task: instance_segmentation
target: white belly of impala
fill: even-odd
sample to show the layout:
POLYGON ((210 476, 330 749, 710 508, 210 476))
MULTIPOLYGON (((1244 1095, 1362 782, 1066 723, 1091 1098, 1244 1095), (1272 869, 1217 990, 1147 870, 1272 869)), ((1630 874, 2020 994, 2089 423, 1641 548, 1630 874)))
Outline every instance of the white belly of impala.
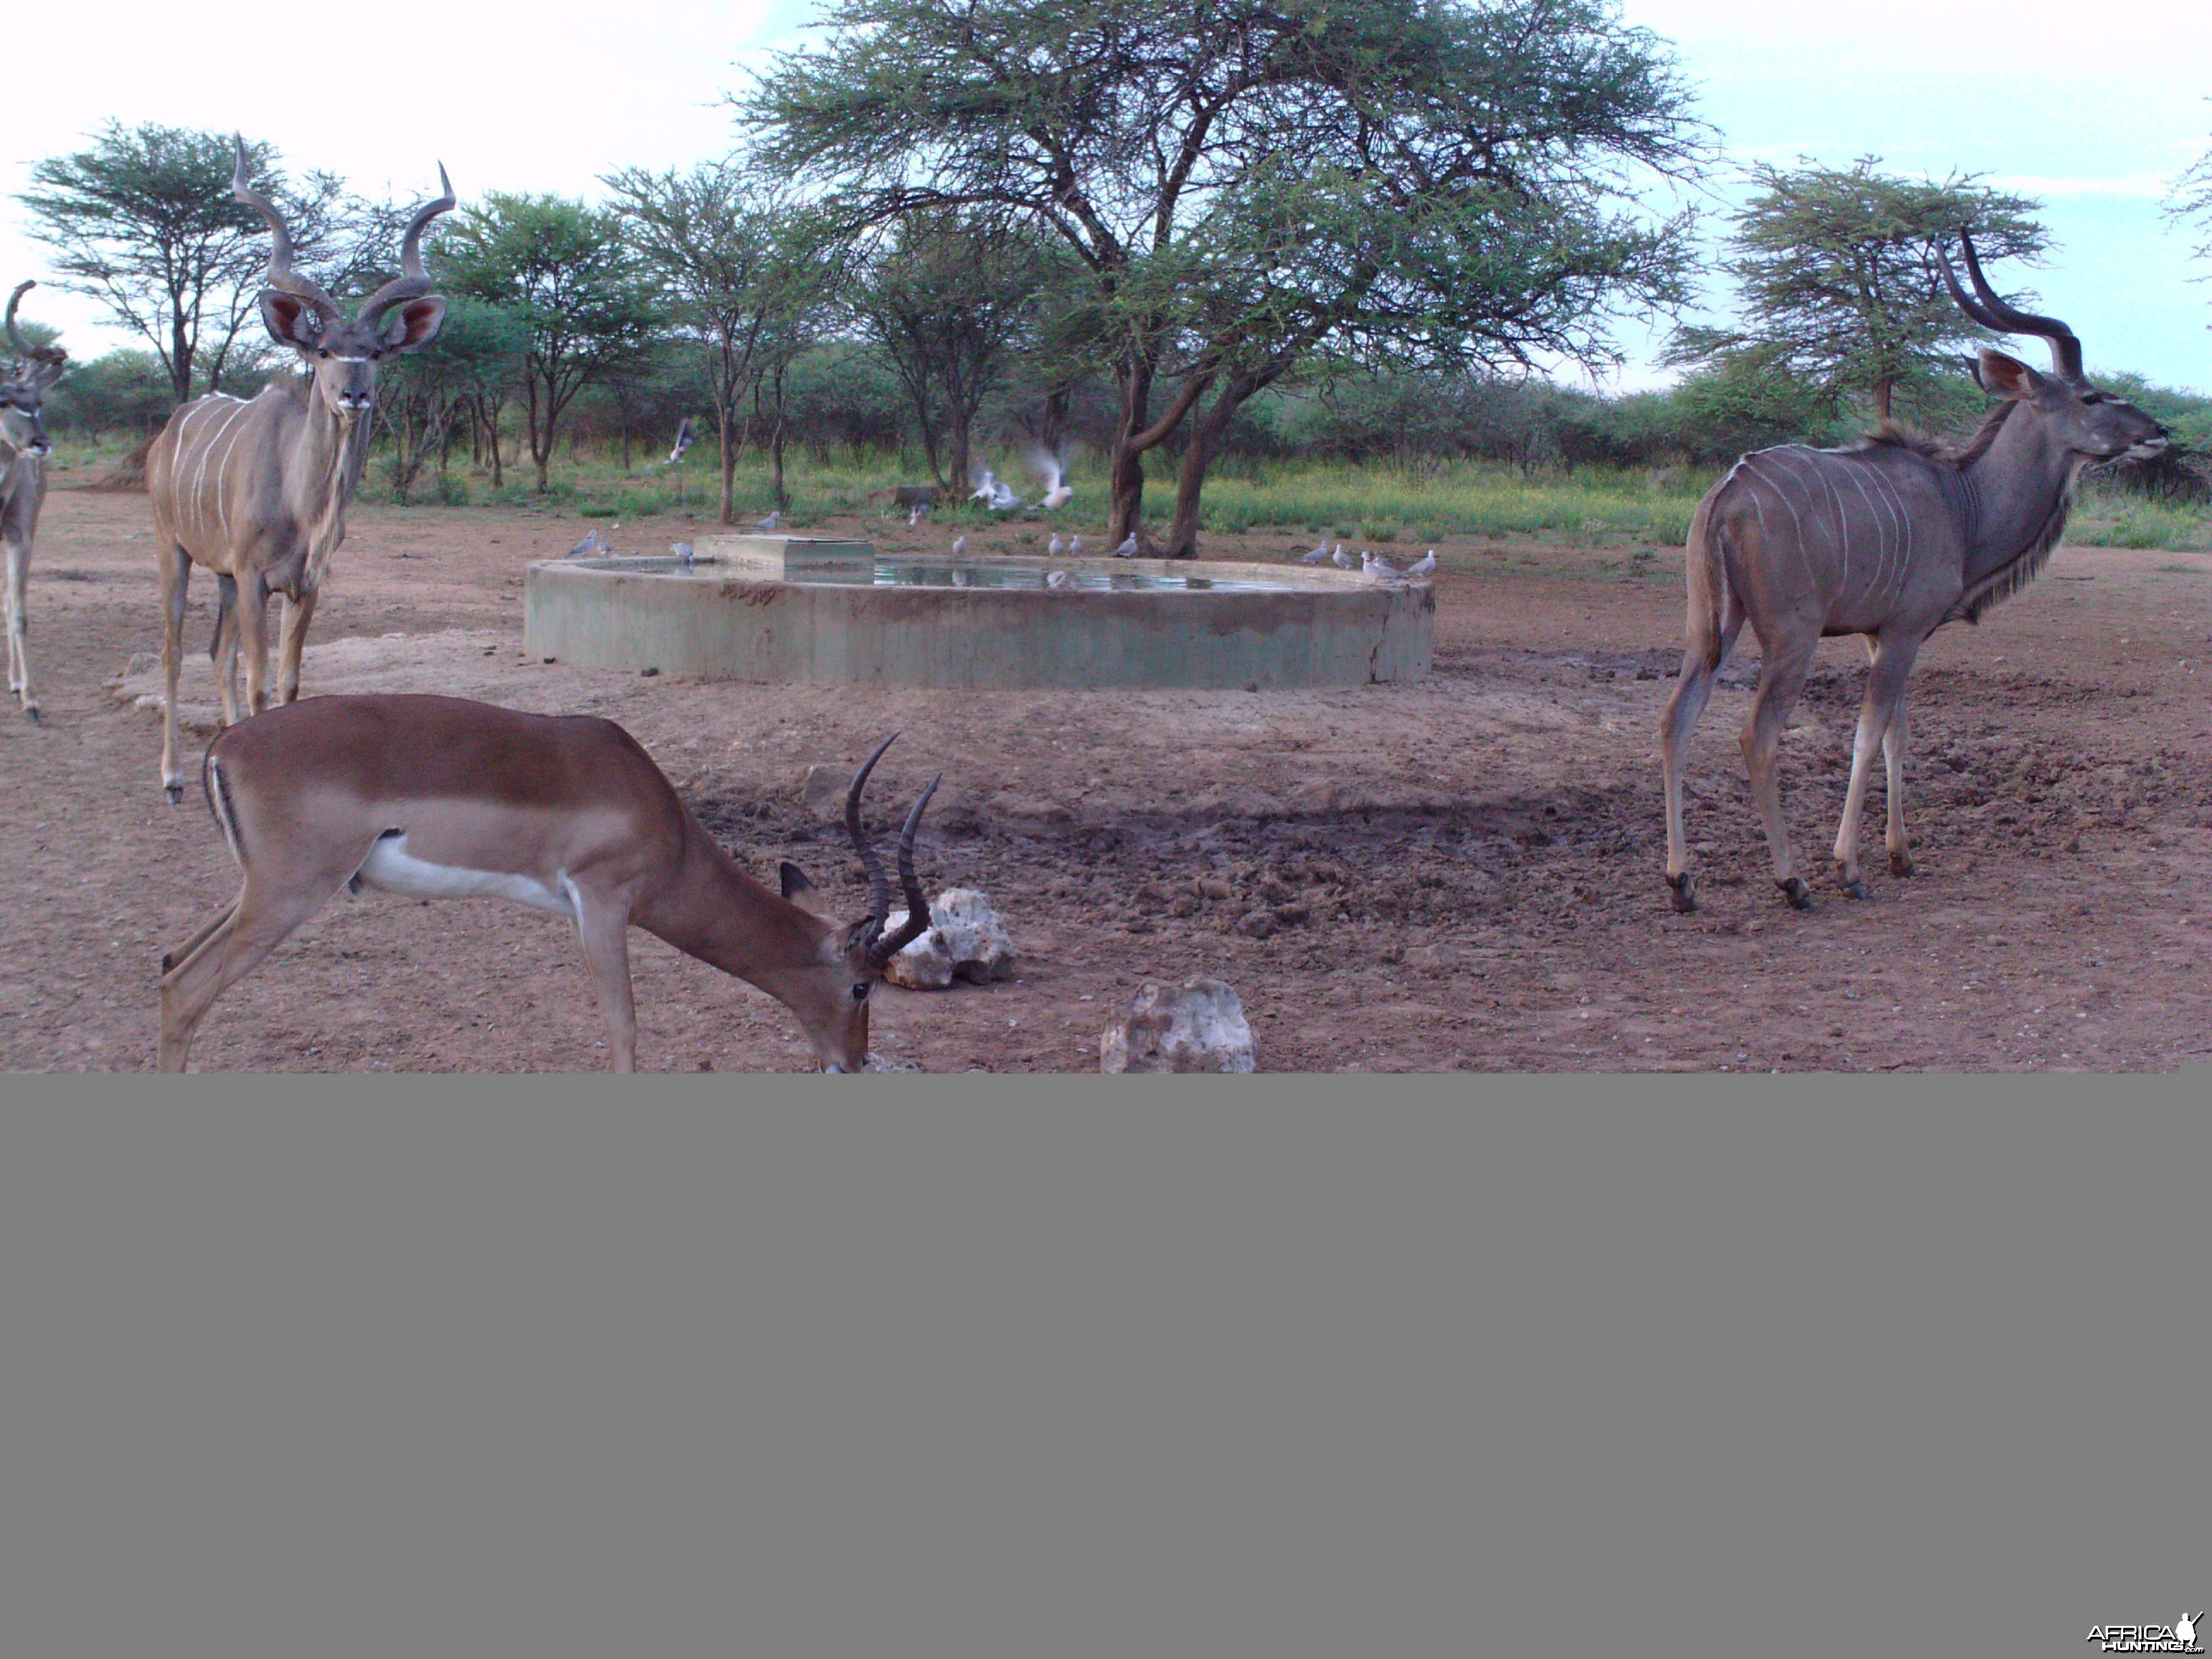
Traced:
POLYGON ((580 908, 575 885, 562 871, 553 886, 527 874, 483 870, 430 862, 412 857, 406 852, 406 837, 403 834, 378 840, 358 872, 362 884, 388 893, 422 899, 486 896, 507 899, 574 921, 580 908))

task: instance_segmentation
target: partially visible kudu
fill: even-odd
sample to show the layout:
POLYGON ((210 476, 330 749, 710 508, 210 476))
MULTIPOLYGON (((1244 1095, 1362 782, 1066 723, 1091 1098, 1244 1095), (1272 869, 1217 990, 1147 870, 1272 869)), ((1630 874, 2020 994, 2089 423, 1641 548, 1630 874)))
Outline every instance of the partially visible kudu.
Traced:
POLYGON ((1871 662, 1834 856, 1843 890, 1866 898, 1857 860, 1857 826, 1876 749, 1887 765, 1887 847, 1893 873, 1911 874, 1903 813, 1905 683, 1919 646, 1941 624, 1979 615, 2033 580, 2062 533, 2079 473, 2095 462, 2154 457, 2168 445, 2165 429, 2137 408, 2095 389, 2083 375, 2080 342, 2063 323, 2014 310, 1989 288, 1969 239, 1960 238, 1977 299, 1963 291, 1946 257, 1942 274, 1957 303, 1974 320, 1997 331, 2040 336, 2050 343, 2054 373, 2047 376, 1993 349, 1980 351, 1977 377, 1985 390, 2004 398, 1964 449, 1950 451, 1885 428, 1854 447, 1831 451, 1790 445, 1747 453, 1699 502, 1687 538, 1688 648, 1662 726, 1669 887, 1678 911, 1696 906, 1683 830, 1682 772, 1693 727, 1747 619, 1763 649, 1759 682, 1741 741, 1778 884, 1793 906, 1812 908, 1812 890, 1793 866, 1778 795, 1778 743, 1823 635, 1864 635, 1871 662))
POLYGON ((365 459, 378 366, 385 356, 415 351, 436 337, 447 308, 425 274, 419 246, 424 228, 456 202, 441 165, 441 196, 416 212, 403 239, 400 276, 371 294, 350 320, 318 283, 292 270, 293 241, 276 205, 248 185, 241 138, 232 191, 267 222, 274 241, 259 307, 271 336, 299 354, 308 374, 305 385, 271 385, 249 401, 216 392, 178 408, 146 458, 165 627, 163 659, 166 689, 161 779, 172 802, 181 799, 184 778, 178 755, 176 703, 187 583, 195 562, 217 575, 220 599, 211 653, 216 658, 226 726, 240 719, 235 674, 240 644, 245 646, 247 708, 254 714, 266 707, 266 605, 271 592, 283 595, 277 692, 283 702, 296 699, 303 641, 328 562, 345 535, 344 516, 365 459))
POLYGON ((27 280, 16 286, 5 308, 5 335, 15 356, 0 375, 0 547, 4 547, 6 563, 6 623, 9 686, 27 716, 36 723, 40 712, 27 655, 26 590, 31 551, 46 486, 44 465, 52 448, 40 418, 43 396, 66 372, 66 353, 56 346, 33 347, 21 334, 15 319, 21 296, 36 283, 27 280))

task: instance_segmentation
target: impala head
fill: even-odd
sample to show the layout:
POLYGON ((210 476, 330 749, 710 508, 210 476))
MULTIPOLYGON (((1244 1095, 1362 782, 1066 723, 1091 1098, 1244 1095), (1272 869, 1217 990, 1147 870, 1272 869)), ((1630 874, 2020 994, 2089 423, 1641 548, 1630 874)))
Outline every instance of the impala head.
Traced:
POLYGON ((1977 375, 1985 390, 2031 404, 2064 447, 2091 460, 2149 459, 2168 447, 2169 435, 2157 422, 2134 405, 2094 387, 2083 374, 2081 343, 2063 322, 2018 311, 1996 295, 1986 282, 1969 237, 1962 232, 1960 239, 1976 297, 1969 295, 1960 285, 1947 256, 1942 258, 1942 274, 1956 303, 1974 321, 2001 332, 2036 335, 2049 343, 2054 373, 2046 376, 2002 352, 1985 348, 1979 354, 1977 375))
POLYGON ((378 365, 387 356, 416 350, 434 338, 444 320, 447 303, 433 294, 421 257, 421 235, 432 220, 455 206, 456 199, 441 163, 441 196, 418 210, 404 234, 400 275, 370 295, 349 320, 319 284, 292 270, 293 247, 289 230, 274 203, 249 186, 243 140, 239 137, 232 194, 259 213, 270 228, 274 243, 259 303, 265 323, 278 343, 298 351, 311 375, 313 396, 345 422, 371 408, 378 365))
MULTIPOLYGON (((868 1011, 872 993, 891 958, 930 927, 930 910, 915 872, 915 842, 921 817, 941 780, 941 774, 924 789, 908 815, 897 845, 896 868, 907 908, 905 919, 896 930, 886 932, 894 891, 879 858, 861 828, 860 799, 866 778, 896 735, 884 741, 855 774, 848 794, 843 817, 849 838, 871 881, 871 909, 866 918, 843 927, 824 920, 816 959, 761 981, 799 1017, 823 1071, 859 1071, 868 1056, 868 1011)), ((785 862, 781 871, 783 897, 811 908, 812 884, 795 866, 785 862)))
POLYGON ((15 287, 5 310, 5 336, 13 357, 0 372, 0 462, 10 462, 20 453, 42 459, 52 447, 42 423, 40 410, 44 394, 66 373, 66 353, 58 347, 32 345, 21 332, 15 317, 22 295, 36 283, 27 280, 15 287))

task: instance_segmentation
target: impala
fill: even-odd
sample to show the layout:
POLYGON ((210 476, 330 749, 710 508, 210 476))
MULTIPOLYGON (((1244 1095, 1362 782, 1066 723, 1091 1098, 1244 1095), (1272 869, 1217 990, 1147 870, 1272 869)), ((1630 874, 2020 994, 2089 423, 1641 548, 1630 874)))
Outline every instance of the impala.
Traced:
POLYGON ((2033 580, 2061 537, 2080 472, 2093 463, 2156 456, 2170 441, 2157 421, 2085 379, 2080 342, 2064 323, 2015 310, 1986 283, 1969 237, 1960 238, 1977 298, 1968 297, 1945 256, 1940 265, 1954 300, 1972 320, 1997 331, 2039 336, 2049 342, 2054 372, 2047 376, 1993 349, 1979 352, 1978 377, 1984 389, 2003 398, 1966 447, 1953 451, 1884 428, 1850 449, 1778 447, 1747 454, 1699 502, 1687 538, 1687 649, 1662 729, 1668 884, 1676 910, 1696 908, 1683 824, 1683 772, 1692 729, 1747 619, 1763 649, 1759 685, 1741 739, 1778 886, 1794 907, 1813 908, 1812 890, 1794 867, 1779 799, 1778 744, 1823 635, 1862 634, 1871 660, 1834 854, 1839 886, 1854 899, 1868 897, 1857 858, 1858 824, 1876 750, 1887 764, 1887 853, 1894 875, 1912 874, 1903 810, 1905 684, 1919 647, 1938 626, 1979 615, 2033 580))
POLYGON ((349 321, 320 285, 292 270, 293 240, 276 204, 248 185, 243 139, 239 139, 232 193, 266 221, 274 240, 259 308, 272 337, 300 355, 310 374, 305 385, 272 384, 249 401, 216 392, 179 407, 148 452, 146 467, 165 626, 163 662, 166 690, 161 776, 171 801, 181 801, 185 780, 178 757, 176 702, 187 584, 195 562, 216 574, 220 603, 210 653, 217 659, 224 725, 240 720, 234 676, 240 644, 245 645, 247 707, 257 714, 266 706, 266 605, 271 593, 283 595, 278 694, 284 703, 296 699, 303 641, 329 561, 345 535, 344 517, 365 460, 379 364, 384 356, 418 350, 437 335, 447 308, 425 274, 419 243, 427 225, 456 202, 441 165, 441 196, 416 212, 402 240, 401 275, 371 294, 349 321))
POLYGON ((58 348, 32 346, 20 331, 15 317, 21 297, 36 283, 25 280, 13 291, 5 310, 5 335, 15 358, 0 376, 0 544, 6 554, 6 620, 9 686, 27 717, 35 723, 40 711, 27 660, 25 603, 29 560, 46 489, 45 465, 51 448, 41 419, 42 397, 66 372, 66 354, 58 348))
POLYGON ((819 1065, 831 1072, 858 1069, 867 1059, 869 994, 890 958, 931 925, 914 866, 915 832, 937 781, 924 789, 907 817, 896 854, 907 918, 886 933, 892 888, 860 823, 862 787, 891 738, 879 745, 854 776, 845 803, 844 825, 871 883, 872 908, 864 920, 841 927, 800 901, 814 890, 793 864, 781 866, 781 894, 750 878, 699 823, 643 748, 623 727, 595 716, 542 716, 450 696, 396 695, 331 696, 286 705, 222 732, 208 749, 201 772, 207 803, 245 877, 237 898, 181 949, 162 957, 158 1060, 162 1070, 182 1071, 197 1028, 214 1000, 343 889, 371 888, 420 899, 496 896, 566 918, 574 925, 617 1073, 635 1071, 635 1023, 626 935, 633 925, 777 998, 799 1019, 819 1065))

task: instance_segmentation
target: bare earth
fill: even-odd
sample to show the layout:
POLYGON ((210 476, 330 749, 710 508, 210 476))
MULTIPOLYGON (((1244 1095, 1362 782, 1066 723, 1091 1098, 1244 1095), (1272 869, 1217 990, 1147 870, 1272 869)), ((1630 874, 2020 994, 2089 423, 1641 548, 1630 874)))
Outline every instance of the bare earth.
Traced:
MULTIPOLYGON (((863 890, 838 830, 793 797, 807 763, 848 765, 897 728, 871 804, 886 825, 939 767, 947 783, 924 833, 924 880, 983 889, 1005 913, 1024 959, 1018 981, 931 994, 884 989, 874 1016, 878 1055, 929 1070, 1095 1071, 1100 1030, 1145 981, 1212 974, 1239 989, 1269 1070, 2160 1069, 2212 1055, 2204 877, 2212 849, 2212 556, 2066 548, 2024 596, 1930 641, 1912 683, 1908 806, 1918 876, 1881 875, 1879 781, 1869 805, 1871 902, 1844 899, 1828 876, 1864 661, 1856 640, 1828 641, 1784 748, 1792 838, 1821 908, 1796 914, 1772 890, 1735 739, 1757 670, 1751 636, 1699 728, 1690 830, 1705 878, 1699 913, 1679 918, 1666 903, 1656 727, 1681 649, 1680 552, 1634 579, 1617 550, 1475 543, 1442 548, 1435 673, 1414 686, 1274 693, 877 692, 637 678, 537 663, 521 652, 520 589, 526 562, 565 551, 580 525, 546 514, 356 507, 315 622, 304 690, 435 690, 617 719, 640 738, 725 843, 764 878, 789 856, 860 911, 863 890)), ((118 698, 130 658, 158 647, 150 524, 144 497, 56 489, 46 508, 29 595, 46 724, 0 714, 0 876, 9 947, 0 954, 0 1066, 11 1070, 140 1069, 152 1063, 158 958, 229 899, 238 878, 196 790, 172 808, 158 789, 158 716, 118 698)), ((578 1071, 605 1064, 599 1024, 571 935, 555 921, 490 900, 422 903, 374 894, 339 900, 216 1006, 193 1055, 204 1070, 578 1071)), ((768 998, 635 933, 641 1064, 650 1069, 793 1070, 807 1063, 796 1022, 768 998)), ((859 534, 887 550, 942 547, 945 532, 851 518, 810 532, 859 534)), ((663 519, 611 532, 618 550, 650 552, 709 526, 663 519)), ((1217 556, 1285 557, 1285 537, 1212 538, 1217 556)), ((978 551, 1036 551, 1033 524, 970 535, 978 551)), ((200 577, 186 641, 204 672, 212 584, 200 577)))

